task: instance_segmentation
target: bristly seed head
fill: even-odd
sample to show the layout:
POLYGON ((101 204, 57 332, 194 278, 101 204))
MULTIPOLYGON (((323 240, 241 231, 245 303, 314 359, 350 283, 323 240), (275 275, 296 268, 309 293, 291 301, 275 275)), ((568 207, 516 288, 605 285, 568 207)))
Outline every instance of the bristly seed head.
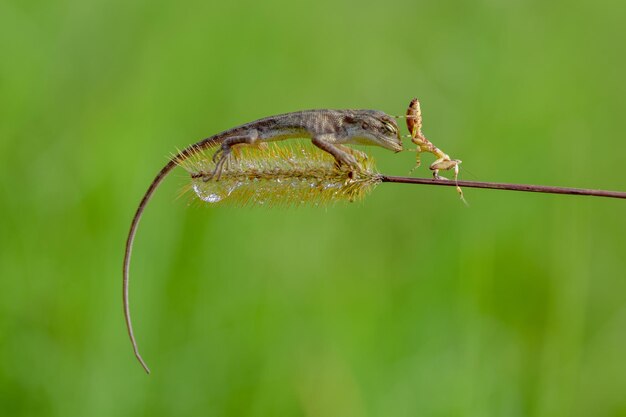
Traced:
POLYGON ((359 153, 353 153, 359 165, 355 168, 337 167, 332 156, 312 146, 298 143, 289 146, 274 144, 259 147, 243 146, 235 150, 224 167, 219 180, 211 179, 207 181, 216 166, 212 161, 214 149, 203 150, 194 154, 179 164, 191 175, 191 185, 185 190, 193 190, 201 200, 214 204, 282 206, 295 206, 307 204, 318 206, 341 200, 355 201, 361 199, 380 182, 380 176, 375 170, 373 160, 359 153))

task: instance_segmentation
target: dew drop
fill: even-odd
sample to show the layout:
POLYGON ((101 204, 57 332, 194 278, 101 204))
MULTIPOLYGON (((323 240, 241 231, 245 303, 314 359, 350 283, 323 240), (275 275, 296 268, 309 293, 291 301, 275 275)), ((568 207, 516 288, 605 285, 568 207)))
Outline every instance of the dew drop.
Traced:
POLYGON ((214 193, 206 195, 202 198, 203 200, 210 203, 214 203, 218 202, 222 199, 220 195, 214 193))
POLYGON ((204 191, 200 185, 194 184, 193 187, 194 192, 195 192, 200 199, 206 202, 212 203, 216 203, 222 200, 222 196, 216 193, 208 193, 208 194, 204 191))

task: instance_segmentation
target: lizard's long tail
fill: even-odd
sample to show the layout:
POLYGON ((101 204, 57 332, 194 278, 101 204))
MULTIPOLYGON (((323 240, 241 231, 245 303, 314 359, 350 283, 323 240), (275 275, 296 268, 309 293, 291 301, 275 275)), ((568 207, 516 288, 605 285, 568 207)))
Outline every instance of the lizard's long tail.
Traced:
POLYGON ((150 370, 140 354, 133 331, 129 305, 129 269, 133 244, 137 229, 144 210, 157 188, 165 178, 179 163, 195 153, 199 151, 216 145, 220 140, 220 135, 216 135, 189 146, 173 157, 159 172, 151 183, 140 202, 132 220, 126 243, 123 267, 123 306, 125 319, 128 332, 136 358, 138 359, 145 371, 149 374, 150 370))

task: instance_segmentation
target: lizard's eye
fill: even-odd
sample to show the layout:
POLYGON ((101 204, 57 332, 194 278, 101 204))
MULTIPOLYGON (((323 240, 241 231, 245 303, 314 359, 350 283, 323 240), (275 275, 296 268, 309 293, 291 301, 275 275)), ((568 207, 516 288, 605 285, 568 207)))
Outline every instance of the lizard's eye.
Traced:
POLYGON ((396 134, 397 132, 397 131, 396 127, 392 125, 393 124, 387 122, 383 122, 383 125, 386 130, 391 133, 396 134))

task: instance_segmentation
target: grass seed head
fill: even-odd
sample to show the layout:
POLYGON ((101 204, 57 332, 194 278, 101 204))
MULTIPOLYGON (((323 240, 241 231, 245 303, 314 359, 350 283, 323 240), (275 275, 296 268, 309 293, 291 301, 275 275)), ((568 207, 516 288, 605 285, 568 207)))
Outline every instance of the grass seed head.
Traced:
POLYGON ((337 167, 332 156, 312 146, 298 143, 289 145, 268 144, 260 147, 244 146, 234 151, 229 160, 224 166, 220 179, 207 179, 216 167, 212 160, 214 149, 197 152, 180 164, 191 176, 191 185, 186 189, 191 190, 203 201, 216 205, 227 204, 239 206, 254 205, 279 206, 295 206, 308 204, 316 206, 328 204, 340 200, 356 201, 361 199, 380 182, 379 175, 375 170, 373 160, 363 154, 354 153, 359 168, 337 167))

